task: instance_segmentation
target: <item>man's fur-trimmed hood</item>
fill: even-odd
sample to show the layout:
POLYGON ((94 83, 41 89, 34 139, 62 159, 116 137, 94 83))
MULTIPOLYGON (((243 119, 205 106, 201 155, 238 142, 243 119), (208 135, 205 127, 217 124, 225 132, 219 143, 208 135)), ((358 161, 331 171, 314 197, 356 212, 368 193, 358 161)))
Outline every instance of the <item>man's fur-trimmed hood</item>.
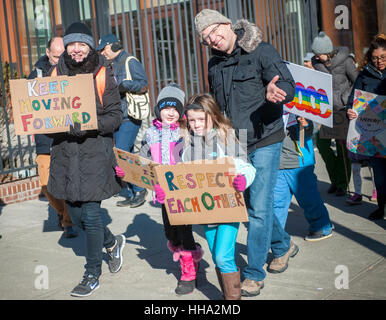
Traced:
POLYGON ((240 19, 242 20, 238 20, 232 27, 232 29, 235 33, 238 30, 243 29, 244 31, 243 35, 242 36, 238 41, 238 45, 244 50, 249 53, 255 50, 259 44, 263 41, 263 37, 261 29, 255 24, 248 21, 244 19, 240 19))

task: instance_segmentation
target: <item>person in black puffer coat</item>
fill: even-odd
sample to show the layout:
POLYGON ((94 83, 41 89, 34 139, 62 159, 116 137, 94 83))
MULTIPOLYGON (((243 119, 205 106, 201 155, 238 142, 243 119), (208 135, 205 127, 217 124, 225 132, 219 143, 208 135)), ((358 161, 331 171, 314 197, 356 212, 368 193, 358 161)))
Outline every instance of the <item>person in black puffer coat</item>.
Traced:
POLYGON ((78 74, 93 73, 98 125, 98 130, 81 131, 80 124, 75 122, 69 132, 53 134, 53 141, 51 151, 51 163, 48 190, 56 198, 65 199, 72 220, 76 225, 84 230, 86 235, 86 270, 82 281, 72 290, 71 295, 80 297, 89 295, 99 287, 99 277, 101 273, 102 257, 102 248, 105 247, 109 257, 109 268, 112 273, 118 272, 122 265, 122 250, 125 243, 124 235, 114 236, 102 221, 101 201, 110 197, 122 190, 115 172, 116 163, 113 151, 113 133, 120 126, 122 119, 122 113, 119 92, 111 68, 105 66, 105 89, 100 102, 95 84, 97 72, 103 67, 103 58, 94 49, 94 39, 88 27, 82 23, 76 22, 69 26, 63 38, 65 51, 60 58, 56 68, 58 75, 74 76, 78 74))
MULTIPOLYGON (((333 89, 333 106, 334 114, 342 110, 344 111, 354 82, 358 73, 355 64, 354 58, 351 56, 347 47, 338 47, 334 48, 330 38, 322 31, 318 36, 314 38, 312 45, 312 50, 315 54, 311 61, 315 70, 327 73, 332 75, 333 89)), ((337 156, 331 147, 331 139, 322 139, 319 131, 316 135, 316 144, 322 158, 325 163, 331 184, 328 193, 335 193, 336 196, 345 196, 351 174, 351 164, 345 144, 345 139, 334 139, 336 143, 337 156)))
MULTIPOLYGON (((349 102, 347 106, 347 114, 350 120, 355 119, 358 115, 356 111, 352 109, 353 105, 355 89, 361 90, 379 95, 386 95, 386 33, 379 33, 371 43, 368 51, 365 57, 365 65, 359 74, 354 84, 353 89, 349 98, 349 102)), ((371 220, 383 219, 386 214, 386 159, 379 153, 378 153, 371 157, 370 158, 370 163, 374 171, 374 179, 377 192, 377 198, 378 208, 367 217, 371 220)))

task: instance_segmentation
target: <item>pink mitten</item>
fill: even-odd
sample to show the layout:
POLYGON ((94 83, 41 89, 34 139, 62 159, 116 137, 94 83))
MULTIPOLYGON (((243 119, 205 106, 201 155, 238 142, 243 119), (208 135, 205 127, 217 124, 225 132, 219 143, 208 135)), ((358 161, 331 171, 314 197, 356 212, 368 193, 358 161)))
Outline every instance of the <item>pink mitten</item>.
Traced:
POLYGON ((121 168, 118 166, 116 166, 115 169, 117 177, 122 178, 125 176, 125 171, 121 168))
POLYGON ((156 200, 161 204, 163 204, 166 196, 164 191, 160 185, 158 183, 154 188, 156 196, 156 200))
POLYGON ((233 185, 236 190, 237 191, 241 192, 245 190, 246 188, 246 179, 244 175, 238 174, 234 180, 233 183, 233 185))

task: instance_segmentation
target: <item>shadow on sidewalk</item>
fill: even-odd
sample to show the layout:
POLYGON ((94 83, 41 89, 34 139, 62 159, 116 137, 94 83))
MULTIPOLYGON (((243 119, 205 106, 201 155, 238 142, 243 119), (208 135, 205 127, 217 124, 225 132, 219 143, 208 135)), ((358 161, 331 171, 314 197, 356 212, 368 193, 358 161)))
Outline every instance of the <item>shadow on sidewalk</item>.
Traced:
POLYGON ((43 232, 48 232, 61 231, 61 230, 58 225, 58 216, 55 210, 47 203, 47 207, 48 215, 47 220, 44 220, 42 233, 43 232))
MULTIPOLYGON (((382 243, 347 227, 332 220, 331 221, 335 228, 333 232, 341 235, 354 241, 379 255, 385 256, 386 252, 385 245, 382 243)), ((304 216, 303 209, 296 205, 292 203, 290 207, 294 212, 289 212, 285 230, 289 235, 294 236, 304 237, 308 232, 308 223, 304 216)), ((386 224, 386 220, 378 220, 373 222, 385 229, 386 224)), ((367 220, 367 215, 356 213, 358 212, 352 212, 355 214, 367 220)), ((334 241, 334 237, 332 237, 331 240, 334 241)))
MULTIPOLYGON (((181 273, 179 263, 172 260, 172 254, 167 247, 167 240, 164 233, 164 229, 163 225, 156 222, 147 214, 142 213, 136 215, 131 225, 128 226, 126 232, 122 234, 127 238, 126 243, 137 245, 138 257, 143 260, 146 260, 153 269, 164 269, 167 274, 173 274, 176 279, 176 283, 170 285, 172 286, 176 285, 181 273), (135 236, 139 237, 139 241, 135 241, 128 239, 135 236)), ((200 262, 200 266, 197 278, 198 285, 196 290, 200 291, 209 299, 221 299, 221 292, 212 284, 206 279, 206 269, 210 266, 205 259, 210 257, 210 253, 205 252, 204 257, 200 262)))
MULTIPOLYGON (((78 236, 74 238, 66 238, 62 235, 58 241, 58 244, 65 248, 71 248, 76 256, 86 256, 86 236, 84 231, 77 226, 74 226, 74 228, 78 234, 78 236)), ((113 221, 105 208, 101 208, 102 222, 104 226, 107 226, 113 221)), ((103 261, 108 265, 108 257, 105 251, 103 251, 103 261)), ((56 219, 56 230, 59 230, 57 223, 57 216, 56 219)), ((54 214, 56 215, 56 212, 50 207, 54 214)), ((50 222, 50 216, 48 220, 50 222)), ((47 219, 44 223, 46 224, 47 219)))
MULTIPOLYGON (((359 205, 350 205, 346 203, 346 199, 354 193, 352 189, 350 194, 347 190, 347 196, 337 196, 334 194, 328 194, 327 191, 330 186, 330 183, 323 182, 318 180, 318 189, 323 200, 330 205, 346 213, 356 214, 357 215, 366 218, 373 211, 377 209, 377 205, 376 202, 372 202, 364 201, 359 205)), ((371 198, 371 195, 363 194, 363 200, 371 198)))
MULTIPOLYGON (((247 266, 247 262, 246 261, 241 255, 242 254, 246 256, 247 254, 247 245, 236 241, 235 254, 235 259, 237 267, 241 269, 241 273, 243 268, 247 266)), ((203 241, 206 241, 206 239, 204 231, 203 226, 199 225, 194 225, 193 227, 193 231, 195 232, 203 238, 203 241)), ((207 259, 212 259, 211 257, 211 253, 209 252, 205 252, 204 255, 209 258, 207 259)), ((246 221, 243 225, 247 228, 248 224, 246 221)), ((240 228, 242 224, 243 223, 240 223, 240 228)))

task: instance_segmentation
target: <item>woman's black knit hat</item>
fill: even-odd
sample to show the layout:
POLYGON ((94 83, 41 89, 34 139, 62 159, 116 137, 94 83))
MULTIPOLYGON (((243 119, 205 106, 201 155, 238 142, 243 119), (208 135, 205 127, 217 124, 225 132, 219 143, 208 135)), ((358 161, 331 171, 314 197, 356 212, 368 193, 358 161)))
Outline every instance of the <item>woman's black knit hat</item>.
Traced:
POLYGON ((66 30, 65 34, 63 38, 64 45, 65 47, 69 44, 73 42, 82 42, 88 44, 92 50, 95 46, 94 39, 92 34, 89 28, 84 24, 80 22, 75 22, 70 25, 66 30))

